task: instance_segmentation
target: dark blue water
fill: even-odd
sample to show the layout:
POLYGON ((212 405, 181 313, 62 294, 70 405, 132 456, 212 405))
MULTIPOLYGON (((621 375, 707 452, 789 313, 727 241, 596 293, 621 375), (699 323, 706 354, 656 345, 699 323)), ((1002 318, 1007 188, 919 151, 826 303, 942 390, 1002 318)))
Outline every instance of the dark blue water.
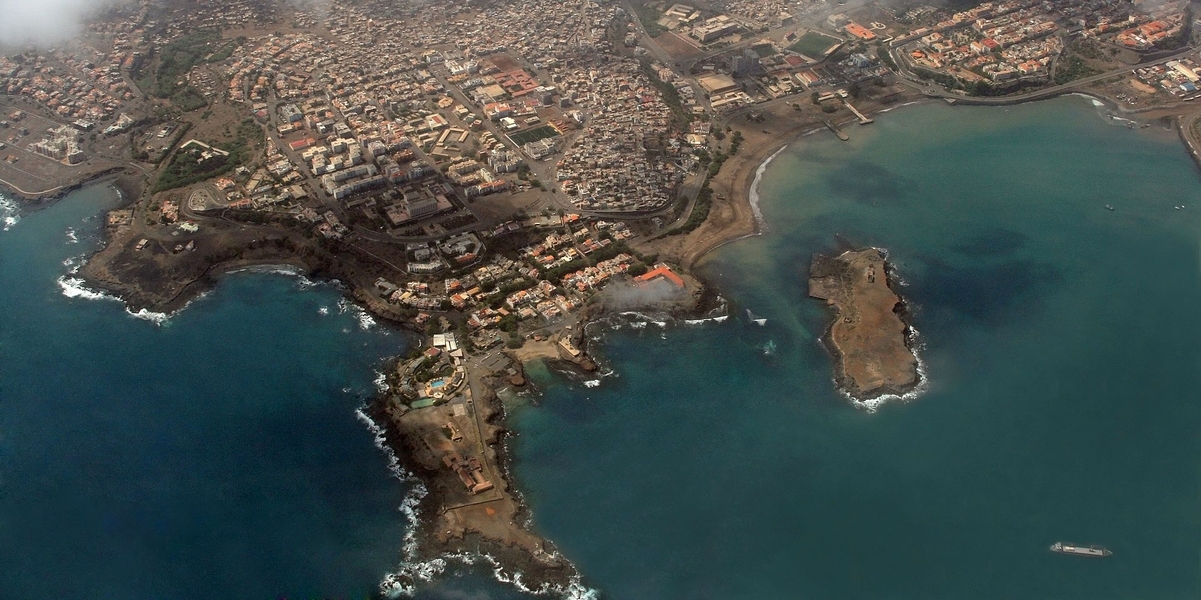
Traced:
POLYGON ((381 578, 398 565, 405 521, 397 509, 404 492, 355 411, 373 391, 373 372, 383 357, 405 350, 406 338, 374 326, 364 329, 333 287, 305 285, 294 276, 242 273, 225 277, 216 290, 161 325, 131 317, 117 301, 65 297, 57 279, 69 270, 62 262, 94 248, 100 210, 113 206, 116 194, 105 186, 77 192, 51 208, 30 215, 0 234, 0 549, 0 598, 27 599, 77 597, 125 599, 188 598, 362 597, 373 592, 381 578), (71 244, 68 229, 82 241, 71 244))

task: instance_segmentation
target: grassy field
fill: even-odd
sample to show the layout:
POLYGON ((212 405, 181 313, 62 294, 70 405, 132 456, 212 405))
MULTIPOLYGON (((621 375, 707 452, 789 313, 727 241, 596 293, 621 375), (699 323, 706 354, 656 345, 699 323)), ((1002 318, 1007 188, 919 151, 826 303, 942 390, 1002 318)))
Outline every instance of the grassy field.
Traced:
POLYGON ((776 51, 772 44, 760 44, 752 47, 752 49, 761 59, 769 56, 775 55, 776 51))
POLYGON ((510 134, 509 137, 514 143, 520 146, 525 144, 560 135, 560 132, 550 125, 544 125, 537 128, 510 134))
POLYGON ((805 34, 789 47, 789 50, 815 59, 820 58, 831 48, 841 42, 837 39, 814 31, 810 31, 805 34))

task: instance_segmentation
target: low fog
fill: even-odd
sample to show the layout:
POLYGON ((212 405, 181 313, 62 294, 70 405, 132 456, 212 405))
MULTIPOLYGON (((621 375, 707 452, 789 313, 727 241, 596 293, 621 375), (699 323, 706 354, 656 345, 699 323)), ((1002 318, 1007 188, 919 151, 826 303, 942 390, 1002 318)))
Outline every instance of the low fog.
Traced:
POLYGON ((686 293, 665 281, 658 279, 641 285, 627 282, 615 282, 602 290, 600 297, 606 308, 610 310, 630 310, 664 308, 660 305, 666 302, 676 302, 684 299, 686 293))
POLYGON ((8 48, 33 44, 44 46, 56 44, 69 40, 80 33, 88 17, 102 9, 116 4, 116 0, 0 0, 0 45, 8 48))

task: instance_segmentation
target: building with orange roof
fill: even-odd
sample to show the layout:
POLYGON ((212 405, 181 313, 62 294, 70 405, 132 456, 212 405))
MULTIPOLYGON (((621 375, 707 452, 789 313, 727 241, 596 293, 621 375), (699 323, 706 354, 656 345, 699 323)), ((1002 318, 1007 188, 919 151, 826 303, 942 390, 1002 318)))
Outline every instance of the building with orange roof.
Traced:
POLYGON ((661 263, 654 266, 655 268, 642 275, 635 278, 635 281, 641 284, 646 284, 657 279, 664 279, 670 282, 678 288, 684 288, 685 284, 681 277, 672 271, 666 264, 661 263))
POLYGON ((849 34, 866 41, 870 41, 875 40, 877 36, 870 30, 856 23, 852 22, 845 26, 844 30, 849 34))

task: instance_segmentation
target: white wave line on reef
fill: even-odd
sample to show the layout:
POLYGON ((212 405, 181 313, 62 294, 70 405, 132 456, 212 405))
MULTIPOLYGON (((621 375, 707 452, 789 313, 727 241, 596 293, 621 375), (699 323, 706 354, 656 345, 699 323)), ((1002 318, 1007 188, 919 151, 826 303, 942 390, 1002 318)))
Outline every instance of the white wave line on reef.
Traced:
POLYGON ((342 298, 337 304, 340 314, 345 314, 350 313, 357 321, 361 330, 367 331, 377 324, 377 323, 365 309, 342 298))
POLYGON ((16 202, 0 194, 0 231, 8 231, 20 221, 20 217, 18 212, 19 208, 16 202))
MULTIPOLYGON (((86 283, 82 278, 70 276, 77 273, 81 265, 76 259, 69 258, 63 261, 63 265, 70 268, 69 274, 61 276, 56 280, 63 295, 68 298, 90 300, 108 300, 125 304, 121 298, 100 290, 95 290, 87 287, 86 283)), ((209 292, 204 292, 191 299, 182 307, 171 313, 151 311, 145 308, 133 311, 126 304, 123 309, 130 317, 150 322, 160 326, 165 324, 175 315, 189 307, 192 303, 207 296, 209 292)))
POLYGON ((624 311, 617 314, 632 319, 631 326, 638 328, 644 327, 649 323, 654 324, 662 328, 668 327, 667 321, 661 318, 657 319, 637 311, 624 311), (636 324, 641 322, 641 326, 636 324))
POLYGON ((688 325, 700 325, 708 322, 721 323, 728 319, 728 315, 722 315, 718 316, 695 319, 686 319, 682 322, 688 325))
POLYGON ((279 275, 288 276, 295 280, 299 289, 305 290, 324 285, 340 288, 340 284, 336 280, 324 281, 315 281, 308 278, 304 270, 296 266, 284 264, 268 264, 264 265, 254 265, 231 270, 227 274, 244 273, 279 275))
MULTIPOLYGON (((409 521, 409 526, 403 537, 402 548, 402 560, 397 570, 384 576, 378 586, 380 593, 389 599, 414 595, 418 583, 431 581, 446 570, 450 560, 465 565, 474 565, 481 562, 490 564, 495 580, 509 584, 524 592, 537 595, 557 594, 563 598, 574 600, 596 600, 599 596, 599 591, 583 586, 578 575, 574 575, 565 587, 556 588, 547 583, 536 589, 524 584, 522 572, 507 573, 494 557, 480 553, 450 553, 424 561, 417 560, 418 544, 416 531, 419 517, 417 510, 419 503, 428 493, 428 489, 411 473, 403 469, 398 458, 387 443, 384 429, 366 414, 364 405, 355 410, 355 417, 366 426, 373 436, 374 445, 388 458, 388 470, 400 481, 411 486, 398 508, 409 521)), ((563 559, 557 552, 551 552, 551 558, 563 559)))
POLYGON ((784 145, 768 157, 758 166, 748 194, 749 203, 760 234, 766 230, 766 222, 760 207, 760 202, 759 187, 766 169, 773 160, 789 146, 784 145))
POLYGON ((912 102, 907 102, 903 104, 898 104, 894 107, 885 108, 884 110, 880 110, 879 114, 890 113, 898 108, 911 107, 915 104, 919 104, 922 102, 920 100, 916 100, 912 102))
POLYGON ((840 394, 858 408, 862 408, 869 413, 875 413, 879 407, 889 402, 895 401, 908 402, 914 400, 924 394, 929 389, 929 379, 925 363, 922 359, 918 351, 920 347, 917 330, 909 326, 907 337, 917 365, 916 369, 918 377, 918 382, 914 388, 903 394, 886 394, 865 400, 860 400, 853 397, 835 381, 836 388, 840 394))
MULTIPOLYGON (((107 300, 120 301, 120 298, 113 296, 102 291, 98 291, 87 288, 83 279, 76 277, 69 277, 65 275, 59 277, 57 282, 62 291, 63 295, 69 298, 80 298, 90 300, 99 300, 103 299, 107 300)), ((75 273, 74 269, 71 274, 75 273)))

